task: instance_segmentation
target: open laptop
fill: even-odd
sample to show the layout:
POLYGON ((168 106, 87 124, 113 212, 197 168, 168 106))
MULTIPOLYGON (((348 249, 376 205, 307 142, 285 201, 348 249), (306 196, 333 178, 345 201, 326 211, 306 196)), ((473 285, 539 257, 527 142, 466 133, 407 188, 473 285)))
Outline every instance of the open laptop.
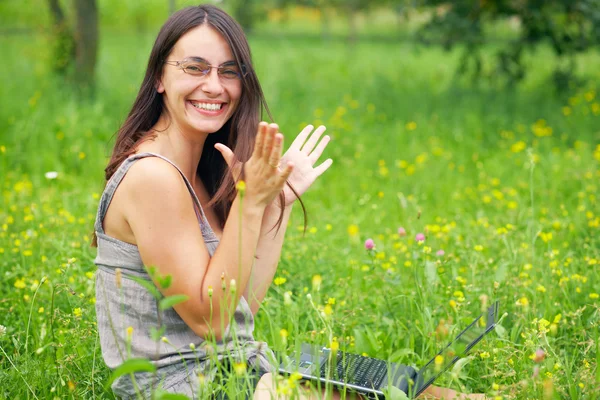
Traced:
POLYGON ((348 389, 359 393, 369 398, 383 399, 387 390, 391 386, 401 390, 410 398, 416 398, 445 371, 468 352, 488 333, 495 328, 498 318, 498 309, 499 303, 495 302, 488 310, 477 318, 450 343, 445 347, 423 367, 418 371, 409 366, 341 351, 333 352, 329 348, 310 344, 302 344, 300 351, 292 357, 284 357, 279 367, 279 372, 285 374, 300 373, 303 379, 318 381, 331 384, 335 387, 348 389))

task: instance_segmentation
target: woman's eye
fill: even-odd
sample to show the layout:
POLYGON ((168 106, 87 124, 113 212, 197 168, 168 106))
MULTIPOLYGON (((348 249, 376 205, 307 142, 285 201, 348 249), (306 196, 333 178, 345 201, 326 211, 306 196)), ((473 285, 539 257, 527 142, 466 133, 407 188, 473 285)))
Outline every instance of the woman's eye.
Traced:
POLYGON ((227 78, 237 78, 239 75, 236 69, 226 68, 228 69, 225 69, 221 70, 221 75, 227 78))
POLYGON ((190 64, 185 67, 186 71, 190 72, 191 73, 195 73, 197 74, 202 73, 204 74, 209 68, 200 64, 190 64))

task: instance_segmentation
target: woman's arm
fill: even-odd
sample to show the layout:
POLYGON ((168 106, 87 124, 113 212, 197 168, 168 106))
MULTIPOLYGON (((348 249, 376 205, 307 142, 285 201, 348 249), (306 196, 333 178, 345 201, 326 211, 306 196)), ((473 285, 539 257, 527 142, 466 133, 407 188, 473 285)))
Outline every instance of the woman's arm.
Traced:
POLYGON ((240 194, 236 196, 224 228, 221 241, 213 256, 209 256, 195 215, 191 196, 178 171, 161 159, 152 157, 139 160, 132 166, 122 183, 124 191, 126 218, 135 236, 142 260, 146 266, 155 266, 160 274, 173 276, 171 286, 160 291, 166 296, 181 294, 187 295, 189 299, 174 306, 175 310, 195 333, 204 338, 213 333, 219 341, 247 284, 260 233, 260 226, 266 206, 255 205, 248 197, 243 199, 243 208, 240 215, 240 194), (237 291, 233 294, 229 284, 235 278, 237 291), (222 282, 228 287, 224 292, 221 288, 222 282), (238 241, 241 228, 242 242, 238 241), (212 286, 212 298, 208 293, 212 286))
POLYGON ((281 212, 281 209, 274 200, 265 210, 262 221, 261 228, 256 254, 259 258, 255 260, 252 266, 251 275, 244 296, 247 300, 250 306, 252 313, 256 314, 271 284, 279 263, 282 248, 285 235, 293 204, 285 207, 281 227, 277 233, 277 228, 271 230, 276 223, 281 212))

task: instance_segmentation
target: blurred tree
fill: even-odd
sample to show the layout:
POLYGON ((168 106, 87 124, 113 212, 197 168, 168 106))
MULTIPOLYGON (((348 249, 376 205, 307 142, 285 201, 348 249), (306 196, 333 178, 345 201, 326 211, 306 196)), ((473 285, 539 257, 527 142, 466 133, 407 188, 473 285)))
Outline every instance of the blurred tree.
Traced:
POLYGON ((80 89, 93 91, 95 79, 95 68, 97 59, 98 41, 98 12, 96 0, 74 0, 75 4, 76 18, 75 40, 76 46, 75 69, 75 81, 80 89))
POLYGON ((53 22, 53 26, 50 33, 53 37, 53 44, 51 65, 54 72, 60 75, 66 75, 75 57, 75 49, 74 38, 62 8, 58 0, 48 0, 48 3, 53 22))
POLYGON ((524 49, 531 49, 541 42, 549 42, 559 61, 555 69, 554 78, 557 88, 561 90, 567 88, 569 80, 574 79, 575 55, 600 44, 600 0, 456 0, 451 2, 440 0, 420 0, 421 5, 433 7, 433 16, 429 22, 422 27, 419 38, 426 43, 441 43, 447 50, 458 44, 465 45, 458 73, 470 74, 475 80, 483 75, 481 47, 485 42, 484 23, 503 19, 510 19, 520 26, 517 38, 497 51, 495 68, 488 75, 495 79, 502 77, 511 86, 525 77, 526 72, 523 62, 524 49))
POLYGON ((53 20, 52 34, 54 38, 53 43, 52 60, 53 70, 57 73, 64 76, 69 75, 80 90, 88 92, 93 91, 95 78, 95 68, 97 57, 98 43, 98 11, 95 0, 73 0, 75 21, 73 30, 71 29, 59 0, 47 0, 53 20))
POLYGON ((242 27, 246 33, 252 32, 256 19, 262 16, 266 13, 265 4, 258 0, 230 0, 228 2, 232 9, 233 16, 242 27))

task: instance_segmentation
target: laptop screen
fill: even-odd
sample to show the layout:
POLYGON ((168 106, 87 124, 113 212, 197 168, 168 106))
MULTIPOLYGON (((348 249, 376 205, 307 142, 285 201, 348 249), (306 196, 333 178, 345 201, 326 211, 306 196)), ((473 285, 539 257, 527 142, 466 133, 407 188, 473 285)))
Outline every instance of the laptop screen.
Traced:
POLYGON ((496 302, 488 309, 487 313, 482 314, 477 318, 450 343, 422 368, 418 372, 417 377, 415 397, 422 393, 436 378, 449 368, 462 357, 488 333, 495 327, 498 317, 498 302, 496 302))

